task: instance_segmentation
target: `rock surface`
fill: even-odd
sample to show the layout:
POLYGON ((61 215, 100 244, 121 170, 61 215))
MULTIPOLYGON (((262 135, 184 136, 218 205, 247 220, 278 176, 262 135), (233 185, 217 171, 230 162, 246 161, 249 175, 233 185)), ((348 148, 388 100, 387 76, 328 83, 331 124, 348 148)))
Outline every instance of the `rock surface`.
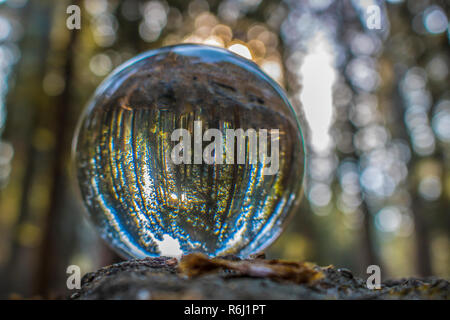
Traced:
POLYGON ((322 267, 307 263, 288 262, 277 260, 268 260, 258 257, 244 261, 234 257, 227 257, 211 259, 199 254, 192 254, 184 257, 180 260, 165 257, 126 261, 102 268, 95 272, 83 276, 81 289, 71 295, 68 299, 238 299, 446 299, 450 299, 450 284, 448 280, 434 278, 420 279, 413 278, 385 281, 379 290, 371 290, 366 287, 365 280, 354 277, 351 271, 346 269, 338 269, 332 266, 322 267))

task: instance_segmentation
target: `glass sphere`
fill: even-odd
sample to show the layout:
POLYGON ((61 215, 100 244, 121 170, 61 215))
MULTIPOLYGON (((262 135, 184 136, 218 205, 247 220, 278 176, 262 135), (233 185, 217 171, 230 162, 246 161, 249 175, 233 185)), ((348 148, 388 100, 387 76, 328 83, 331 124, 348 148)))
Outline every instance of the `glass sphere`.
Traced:
POLYGON ((303 138, 297 118, 282 89, 255 64, 226 50, 208 46, 183 44, 146 52, 121 65, 100 85, 81 116, 74 139, 73 156, 78 185, 90 218, 101 236, 121 255, 130 258, 142 258, 148 256, 178 256, 194 252, 215 256, 232 254, 245 257, 263 250, 277 238, 301 196, 305 158, 303 138))

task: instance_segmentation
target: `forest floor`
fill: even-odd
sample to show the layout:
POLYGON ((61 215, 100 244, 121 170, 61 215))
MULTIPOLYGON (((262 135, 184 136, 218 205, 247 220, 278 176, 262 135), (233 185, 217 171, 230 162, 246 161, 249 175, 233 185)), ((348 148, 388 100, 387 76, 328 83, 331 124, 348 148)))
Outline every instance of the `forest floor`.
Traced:
POLYGON ((164 257, 125 261, 102 268, 83 277, 80 289, 70 295, 69 299, 239 299, 445 299, 450 300, 450 282, 444 279, 432 278, 419 279, 413 278, 384 281, 379 289, 368 289, 365 280, 355 277, 349 269, 338 269, 333 266, 320 267, 310 263, 303 263, 278 260, 268 260, 261 256, 246 260, 241 260, 235 257, 224 257, 211 259, 201 254, 190 254, 180 260, 164 257))

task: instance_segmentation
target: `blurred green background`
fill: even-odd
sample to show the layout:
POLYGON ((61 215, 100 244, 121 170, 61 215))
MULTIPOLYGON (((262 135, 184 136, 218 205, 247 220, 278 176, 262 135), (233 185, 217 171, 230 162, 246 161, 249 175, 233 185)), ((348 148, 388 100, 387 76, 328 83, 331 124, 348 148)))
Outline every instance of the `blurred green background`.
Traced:
POLYGON ((366 278, 367 265, 380 264, 383 279, 416 275, 450 277, 450 76, 449 24, 450 4, 447 0, 392 0, 388 1, 354 0, 272 0, 149 0, 88 0, 84 1, 48 0, 0 0, 0 298, 55 297, 66 292, 67 265, 77 264, 84 274, 121 259, 100 240, 85 219, 72 177, 70 151, 75 124, 85 104, 103 78, 116 66, 143 51, 182 42, 201 43, 225 47, 254 61, 286 90, 303 123, 308 143, 308 168, 304 199, 300 208, 282 235, 267 252, 268 257, 312 261, 322 265, 345 267, 366 278), (71 3, 81 7, 81 30, 68 30, 66 9, 71 3))

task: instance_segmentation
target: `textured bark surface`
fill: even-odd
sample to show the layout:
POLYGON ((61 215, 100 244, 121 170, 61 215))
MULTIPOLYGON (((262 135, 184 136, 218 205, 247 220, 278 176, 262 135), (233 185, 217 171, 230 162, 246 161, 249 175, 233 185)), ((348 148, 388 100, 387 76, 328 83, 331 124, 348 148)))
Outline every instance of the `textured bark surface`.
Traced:
POLYGON ((346 269, 338 269, 332 266, 321 267, 306 263, 289 262, 259 258, 248 260, 242 260, 232 257, 217 259, 209 259, 202 255, 195 254, 183 257, 180 262, 173 258, 149 258, 141 260, 130 260, 102 268, 96 272, 87 274, 83 277, 81 289, 71 295, 68 299, 446 299, 450 299, 450 284, 448 280, 434 278, 420 279, 414 278, 386 281, 379 290, 371 290, 366 287, 365 280, 354 277, 351 271, 346 269))

